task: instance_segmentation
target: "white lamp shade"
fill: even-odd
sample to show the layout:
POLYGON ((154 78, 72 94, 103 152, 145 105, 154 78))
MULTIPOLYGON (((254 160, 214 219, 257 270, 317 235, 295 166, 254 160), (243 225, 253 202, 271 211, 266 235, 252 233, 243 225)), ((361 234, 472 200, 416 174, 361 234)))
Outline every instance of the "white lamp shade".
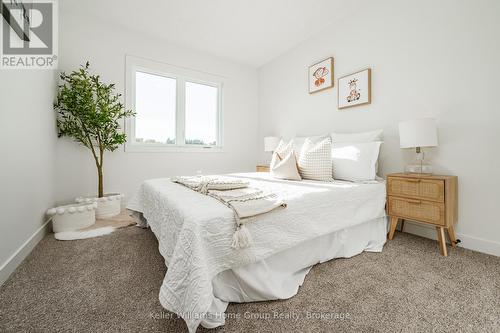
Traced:
POLYGON ((430 147, 438 146, 437 128, 435 119, 431 118, 421 118, 421 119, 399 122, 400 148, 430 147))
POLYGON ((278 137, 274 137, 270 136, 264 138, 264 151, 267 152, 273 152, 278 145, 280 141, 280 138, 278 137))

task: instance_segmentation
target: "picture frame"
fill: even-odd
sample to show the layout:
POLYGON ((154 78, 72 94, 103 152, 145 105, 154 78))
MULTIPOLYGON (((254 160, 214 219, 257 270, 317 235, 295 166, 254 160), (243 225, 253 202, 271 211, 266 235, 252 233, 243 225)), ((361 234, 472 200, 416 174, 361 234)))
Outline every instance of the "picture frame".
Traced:
POLYGON ((343 109, 351 107, 369 104, 371 103, 371 68, 367 68, 360 71, 338 78, 337 90, 338 94, 338 109, 343 109))
POLYGON ((308 73, 308 78, 309 94, 311 94, 331 88, 334 86, 334 57, 329 57, 319 62, 309 66, 308 73))

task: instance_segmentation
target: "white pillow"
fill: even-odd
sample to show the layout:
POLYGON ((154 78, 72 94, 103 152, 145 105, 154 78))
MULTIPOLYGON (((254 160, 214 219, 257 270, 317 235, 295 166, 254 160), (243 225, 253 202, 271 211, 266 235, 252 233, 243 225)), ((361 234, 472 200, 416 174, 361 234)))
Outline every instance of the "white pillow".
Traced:
POLYGON ((286 143, 281 139, 278 145, 275 149, 270 163, 270 169, 272 169, 274 165, 275 165, 290 153, 294 148, 294 144, 293 140, 291 140, 287 143, 286 143))
POLYGON ((302 178, 307 179, 325 181, 333 181, 332 175, 331 142, 331 138, 328 137, 314 144, 313 139, 307 138, 301 150, 298 162, 299 171, 302 178))
POLYGON ((324 135, 320 136, 301 137, 297 137, 293 138, 294 143, 294 147, 296 154, 297 160, 298 160, 300 153, 305 142, 308 138, 314 143, 316 143, 330 137, 329 135, 324 135))
POLYGON ((379 154, 381 142, 377 141, 378 142, 354 143, 333 143, 332 152, 333 178, 338 179, 352 181, 375 180, 377 170, 376 166, 379 154))
POLYGON ((290 141, 286 143, 281 139, 279 143, 274 152, 278 154, 280 158, 281 159, 282 159, 290 153, 294 148, 294 140, 290 140, 290 141))
POLYGON ((297 180, 301 180, 301 177, 299 173, 297 168, 297 164, 295 154, 296 153, 292 150, 285 158, 281 159, 280 158, 278 154, 274 153, 276 156, 276 160, 280 159, 280 160, 273 165, 270 171, 271 172, 271 176, 280 179, 297 180))
POLYGON ((331 135, 333 143, 346 142, 350 143, 361 142, 367 142, 382 141, 383 131, 382 129, 374 130, 374 131, 354 133, 339 133, 333 132, 331 135))

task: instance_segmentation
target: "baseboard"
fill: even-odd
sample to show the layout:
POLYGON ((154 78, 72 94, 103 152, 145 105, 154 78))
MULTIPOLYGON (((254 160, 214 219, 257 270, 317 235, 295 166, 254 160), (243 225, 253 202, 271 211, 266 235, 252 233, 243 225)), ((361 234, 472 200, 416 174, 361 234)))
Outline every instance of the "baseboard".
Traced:
MULTIPOLYGON (((480 252, 497 256, 500 256, 500 243, 475 237, 457 233, 456 237, 462 241, 457 246, 480 252)), ((409 221, 405 221, 404 232, 406 232, 417 235, 419 236, 436 240, 436 228, 426 225, 417 223, 413 223, 409 221)))
POLYGON ((38 243, 49 231, 49 226, 50 220, 42 225, 37 231, 17 249, 15 253, 10 256, 0 267, 0 286, 4 283, 20 264, 31 252, 38 243))

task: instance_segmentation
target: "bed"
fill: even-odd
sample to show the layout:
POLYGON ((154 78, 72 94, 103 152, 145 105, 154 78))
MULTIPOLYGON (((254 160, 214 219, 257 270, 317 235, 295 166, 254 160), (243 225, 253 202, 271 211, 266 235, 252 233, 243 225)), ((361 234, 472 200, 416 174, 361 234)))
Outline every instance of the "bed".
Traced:
POLYGON ((179 315, 185 320, 190 332, 195 332, 200 324, 208 329, 223 325, 225 321, 224 313, 229 302, 247 302, 289 298, 296 294, 305 277, 313 265, 340 257, 350 257, 365 251, 380 252, 385 243, 387 228, 385 212, 385 184, 382 180, 357 183, 339 181, 325 182, 304 180, 294 181, 274 179, 267 173, 237 173, 230 176, 245 178, 253 186, 278 193, 286 200, 288 207, 257 216, 247 225, 253 239, 253 244, 249 248, 235 249, 230 246, 235 227, 233 211, 215 199, 174 183, 167 179, 156 179, 145 181, 126 207, 141 214, 140 224, 151 228, 158 240, 160 253, 164 257, 168 270, 161 287, 159 298, 163 307, 179 315))

